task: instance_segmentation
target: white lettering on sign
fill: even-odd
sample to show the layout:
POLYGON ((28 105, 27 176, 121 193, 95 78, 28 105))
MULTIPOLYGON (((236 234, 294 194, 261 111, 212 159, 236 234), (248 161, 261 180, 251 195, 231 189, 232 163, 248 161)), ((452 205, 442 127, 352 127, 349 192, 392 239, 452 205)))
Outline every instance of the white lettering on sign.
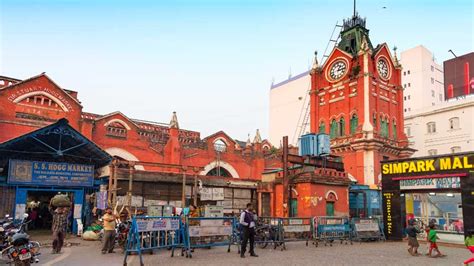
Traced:
POLYGON ((356 223, 355 226, 356 231, 360 232, 365 231, 379 231, 379 227, 378 224, 374 223, 356 223))
POLYGON ((420 179, 400 180, 400 190, 417 189, 433 189, 456 188, 460 188, 460 177, 447 177, 445 178, 434 178, 420 179))
POLYGON ((21 88, 13 92, 8 96, 8 100, 12 102, 17 102, 19 101, 15 99, 17 99, 24 95, 31 94, 35 92, 44 92, 50 95, 55 99, 61 102, 68 111, 73 111, 74 109, 69 101, 60 93, 54 90, 48 89, 50 88, 38 87, 31 87, 29 88, 21 88))
POLYGON ((217 236, 228 236, 232 235, 232 226, 230 225, 224 225, 222 226, 189 226, 189 236, 192 237, 217 236))
POLYGON ((287 232, 306 232, 311 231, 311 229, 310 225, 286 225, 288 226, 283 226, 284 231, 287 232))
POLYGON ((138 228, 138 232, 153 231, 172 231, 179 230, 180 226, 180 220, 178 219, 164 218, 150 218, 146 219, 137 219, 136 221, 138 228))

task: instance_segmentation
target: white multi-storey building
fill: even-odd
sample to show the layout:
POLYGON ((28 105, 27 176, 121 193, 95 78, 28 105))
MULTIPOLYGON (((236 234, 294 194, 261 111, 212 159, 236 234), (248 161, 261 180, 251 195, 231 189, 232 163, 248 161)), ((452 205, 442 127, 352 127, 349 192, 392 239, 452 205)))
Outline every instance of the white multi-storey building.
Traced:
POLYGON ((404 115, 410 115, 415 109, 422 109, 430 106, 434 106, 444 101, 444 86, 443 81, 444 79, 442 66, 437 64, 432 53, 428 49, 421 45, 402 52, 400 61, 403 67, 402 74, 402 85, 404 88, 404 115))
POLYGON ((270 91, 269 118, 269 141, 278 148, 283 136, 288 136, 289 140, 289 144, 296 145, 300 133, 304 134, 309 131, 309 119, 305 123, 304 118, 306 109, 309 105, 309 93, 311 82, 309 71, 307 71, 298 75, 276 84, 272 84, 270 91))
POLYGON ((415 157, 454 153, 461 152, 474 151, 474 95, 461 99, 453 99, 434 106, 410 112, 412 113, 405 116, 405 131, 409 139, 412 148, 417 150, 413 156, 415 157))

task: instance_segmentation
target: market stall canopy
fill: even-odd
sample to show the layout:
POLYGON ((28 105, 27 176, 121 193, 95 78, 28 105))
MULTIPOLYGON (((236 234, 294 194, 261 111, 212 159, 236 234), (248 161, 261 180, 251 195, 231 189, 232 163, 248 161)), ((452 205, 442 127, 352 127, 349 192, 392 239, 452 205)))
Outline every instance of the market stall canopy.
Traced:
POLYGON ((40 161, 59 162, 83 164, 94 165, 96 170, 110 163, 112 159, 110 155, 69 125, 68 120, 63 118, 53 124, 21 136, 0 144, 0 168, 6 169, 8 164, 9 160, 23 160, 40 161))

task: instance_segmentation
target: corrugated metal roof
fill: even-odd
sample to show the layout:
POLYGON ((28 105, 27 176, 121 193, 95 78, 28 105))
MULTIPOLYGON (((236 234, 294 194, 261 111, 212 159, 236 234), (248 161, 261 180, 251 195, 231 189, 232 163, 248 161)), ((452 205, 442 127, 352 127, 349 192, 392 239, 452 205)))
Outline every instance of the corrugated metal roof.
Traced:
POLYGON ((0 167, 6 167, 10 159, 62 162, 94 165, 96 169, 104 166, 110 163, 112 157, 94 143, 70 126, 67 119, 60 119, 58 122, 8 141, 0 144, 0 167))

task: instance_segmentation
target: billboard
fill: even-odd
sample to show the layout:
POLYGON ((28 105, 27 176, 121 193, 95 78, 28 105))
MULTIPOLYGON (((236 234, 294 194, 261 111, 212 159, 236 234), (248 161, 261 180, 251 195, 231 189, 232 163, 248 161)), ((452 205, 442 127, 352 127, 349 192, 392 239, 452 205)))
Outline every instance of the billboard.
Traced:
POLYGON ((9 166, 8 179, 8 184, 25 185, 48 186, 68 186, 72 187, 87 186, 93 186, 94 178, 94 165, 88 165, 50 162, 28 161, 18 160, 10 160, 9 166))
POLYGON ((445 99, 462 96, 468 94, 474 94, 474 52, 466 54, 446 61, 444 61, 444 83, 445 99))

